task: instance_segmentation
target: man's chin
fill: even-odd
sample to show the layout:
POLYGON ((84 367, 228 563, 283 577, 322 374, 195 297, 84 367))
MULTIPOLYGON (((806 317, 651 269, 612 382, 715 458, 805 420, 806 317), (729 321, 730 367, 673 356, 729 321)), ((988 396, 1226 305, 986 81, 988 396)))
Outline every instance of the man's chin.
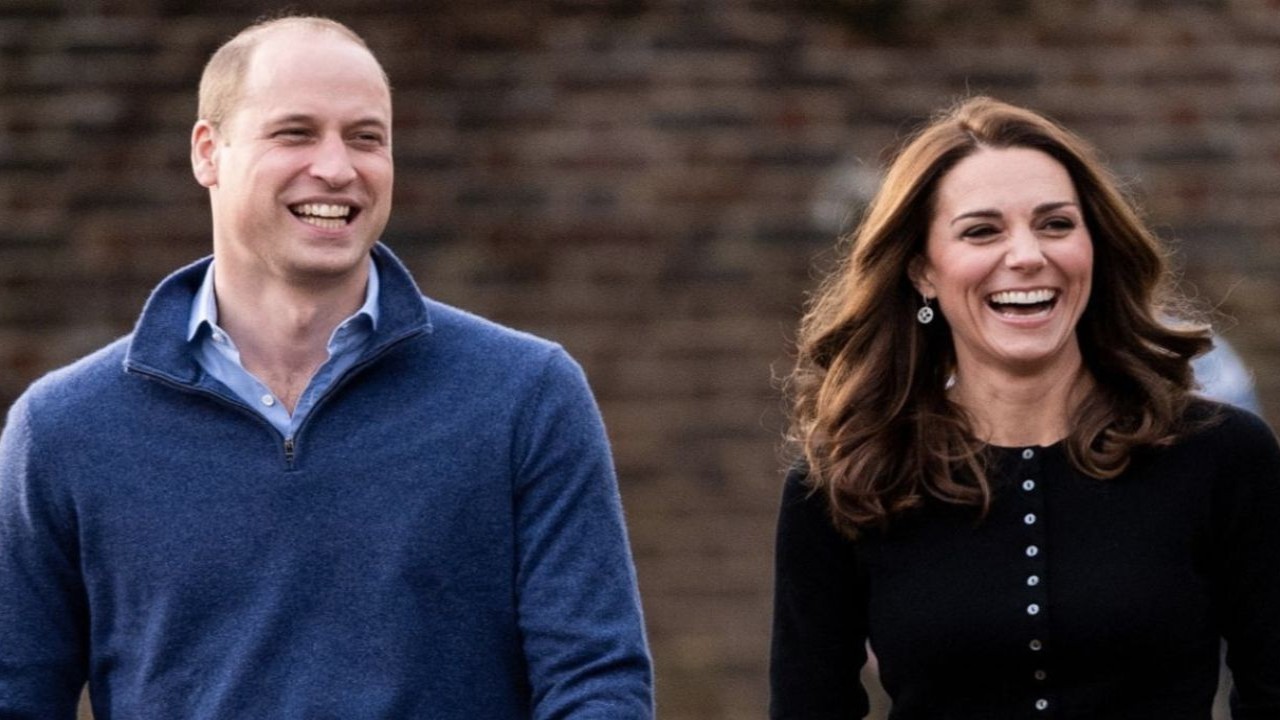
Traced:
POLYGON ((363 246, 358 247, 330 248, 320 252, 308 252, 291 259, 284 269, 284 275, 294 284, 302 286, 325 286, 340 285, 358 276, 365 277, 370 248, 363 246))

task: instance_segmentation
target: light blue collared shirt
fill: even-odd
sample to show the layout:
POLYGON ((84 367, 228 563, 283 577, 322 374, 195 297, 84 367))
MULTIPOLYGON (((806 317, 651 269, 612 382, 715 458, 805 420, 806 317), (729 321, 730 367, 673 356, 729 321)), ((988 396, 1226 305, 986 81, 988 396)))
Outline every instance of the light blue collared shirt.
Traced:
POLYGON ((231 337, 219 326, 214 285, 214 262, 210 265, 192 304, 187 338, 201 367, 267 420, 287 439, 291 439, 324 392, 360 358, 377 326, 378 312, 379 279, 375 263, 370 258, 368 278, 364 303, 358 310, 335 328, 327 344, 328 358, 315 373, 299 398, 292 415, 268 387, 243 367, 239 351, 231 337))

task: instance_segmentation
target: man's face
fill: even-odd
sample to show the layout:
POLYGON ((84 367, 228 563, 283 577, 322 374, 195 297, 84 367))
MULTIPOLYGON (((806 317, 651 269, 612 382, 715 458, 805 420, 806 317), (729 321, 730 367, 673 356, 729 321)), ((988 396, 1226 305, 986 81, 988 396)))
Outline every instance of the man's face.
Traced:
POLYGON ((264 37, 252 55, 239 100, 218 129, 199 121, 193 132, 193 162, 197 180, 210 189, 214 224, 214 247, 220 272, 233 273, 239 281, 282 282, 295 286, 324 285, 364 276, 367 255, 388 222, 393 182, 390 93, 377 62, 366 49, 337 34, 303 29, 284 29, 264 37))

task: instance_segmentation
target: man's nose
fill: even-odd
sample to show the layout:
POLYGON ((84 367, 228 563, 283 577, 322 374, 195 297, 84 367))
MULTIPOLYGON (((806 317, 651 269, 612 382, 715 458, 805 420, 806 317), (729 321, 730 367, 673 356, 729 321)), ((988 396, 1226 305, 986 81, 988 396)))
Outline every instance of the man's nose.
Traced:
POLYGON ((350 183, 356 178, 356 171, 350 156, 351 151, 342 138, 334 135, 326 135, 315 147, 310 169, 311 176, 324 181, 330 188, 340 188, 350 183))

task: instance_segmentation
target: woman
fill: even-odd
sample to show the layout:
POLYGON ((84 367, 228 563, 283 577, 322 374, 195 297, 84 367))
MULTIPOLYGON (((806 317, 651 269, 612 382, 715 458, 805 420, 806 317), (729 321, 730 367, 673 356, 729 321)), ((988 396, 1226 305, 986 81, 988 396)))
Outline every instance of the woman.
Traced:
POLYGON ((1206 328, 1169 326, 1166 267, 1159 244, 1084 141, 1036 113, 978 97, 939 117, 904 146, 853 236, 847 259, 816 295, 800 328, 798 364, 791 378, 793 436, 804 457, 787 479, 779 522, 771 677, 773 718, 861 718, 869 708, 858 678, 869 640, 893 704, 890 718, 968 718, 1209 719, 1218 678, 1220 638, 1225 638, 1235 681, 1234 718, 1280 718, 1280 450, 1270 429, 1254 415, 1192 396, 1190 360, 1210 347, 1206 328))

